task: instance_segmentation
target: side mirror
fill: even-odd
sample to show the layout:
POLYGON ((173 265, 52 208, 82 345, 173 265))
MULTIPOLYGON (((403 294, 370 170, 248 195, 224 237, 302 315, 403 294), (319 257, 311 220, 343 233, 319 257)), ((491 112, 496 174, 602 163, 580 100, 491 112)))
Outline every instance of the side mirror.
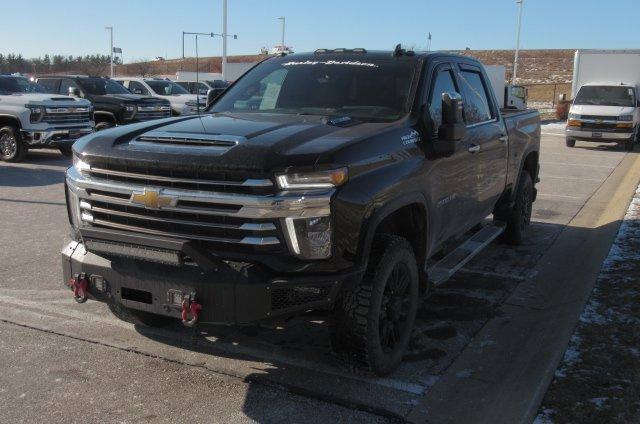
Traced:
POLYGON ((217 96, 215 90, 211 89, 210 88, 207 92, 207 101, 206 103, 207 107, 215 100, 217 96))
POLYGON ((433 143, 435 152, 439 155, 446 157, 450 156, 455 152, 458 141, 464 138, 466 134, 466 127, 463 116, 463 104, 461 94, 454 92, 446 92, 442 94, 442 123, 438 129, 438 137, 433 143))
POLYGON ((208 95, 208 91, 210 90, 204 89, 200 89, 199 92, 200 95, 208 95))
POLYGON ((78 88, 74 87, 69 87, 68 90, 68 95, 72 97, 80 97, 80 92, 78 88))
POLYGON ((143 94, 142 90, 138 88, 139 89, 133 89, 132 93, 133 91, 133 95, 134 94, 142 95, 143 94))

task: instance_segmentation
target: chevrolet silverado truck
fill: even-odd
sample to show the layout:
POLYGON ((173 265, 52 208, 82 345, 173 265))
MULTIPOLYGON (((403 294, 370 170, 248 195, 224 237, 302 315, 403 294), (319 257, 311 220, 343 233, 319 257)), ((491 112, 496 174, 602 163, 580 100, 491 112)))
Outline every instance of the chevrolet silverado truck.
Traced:
POLYGON ((537 192, 540 127, 538 113, 530 110, 502 115, 482 65, 476 59, 444 53, 415 53, 398 47, 392 52, 369 52, 363 49, 319 50, 313 53, 268 58, 237 80, 199 116, 175 118, 112 129, 84 137, 74 145, 74 164, 66 173, 66 194, 72 238, 62 250, 63 277, 78 303, 91 299, 107 303, 117 317, 156 327, 179 319, 186 327, 206 323, 242 325, 283 318, 310 310, 326 310, 333 350, 343 359, 378 375, 388 374, 398 366, 410 340, 419 299, 451 275, 500 234, 507 243, 519 244, 525 236, 537 192))
POLYGON ((160 78, 122 77, 113 79, 135 94, 142 94, 164 99, 170 102, 173 116, 195 114, 204 109, 206 105, 206 96, 199 96, 191 94, 181 86, 172 81, 160 78))
POLYGON ((108 78, 76 75, 65 75, 63 76, 45 76, 37 78, 37 82, 46 88, 48 92, 68 95, 89 100, 93 104, 96 130, 99 131, 116 126, 164 118, 171 116, 171 106, 168 101, 149 96, 133 94, 120 84, 108 78))
POLYGON ((0 75, 0 159, 9 162, 20 162, 25 158, 29 149, 46 148, 58 148, 64 155, 71 156, 71 146, 76 139, 92 132, 94 126, 91 106, 90 102, 69 97, 46 94, 44 89, 26 78, 18 75, 0 75))

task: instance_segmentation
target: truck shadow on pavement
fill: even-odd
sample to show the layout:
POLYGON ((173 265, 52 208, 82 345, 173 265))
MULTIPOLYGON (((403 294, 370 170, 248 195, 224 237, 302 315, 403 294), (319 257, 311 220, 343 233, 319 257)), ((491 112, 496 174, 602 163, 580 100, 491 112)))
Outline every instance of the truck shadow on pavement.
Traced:
POLYGON ((6 163, 0 163, 0 187, 35 187, 55 185, 63 182, 65 178, 65 171, 71 164, 71 159, 63 156, 58 152, 43 150, 44 151, 30 152, 27 158, 24 162, 18 164, 6 163), (41 168, 37 166, 47 166, 41 168))
MULTIPOLYGON (((385 416, 398 418, 410 409, 418 396, 428 390, 490 319, 504 315, 500 307, 518 285, 532 276, 532 269, 566 226, 536 222, 532 225, 527 243, 516 248, 495 242, 467 265, 453 278, 433 291, 424 301, 419 310, 409 349, 400 368, 392 375, 382 380, 361 372, 354 373, 352 366, 331 354, 328 330, 325 324, 326 314, 320 313, 301 315, 281 324, 245 327, 201 325, 195 340, 192 344, 191 331, 178 324, 166 331, 136 326, 136 330, 143 336, 187 350, 251 363, 255 370, 243 376, 246 382, 283 386, 289 391, 345 405, 357 405, 385 416)), ((251 398, 248 394, 246 402, 247 413, 251 416, 251 398)), ((265 418, 252 416, 260 422, 265 418)))

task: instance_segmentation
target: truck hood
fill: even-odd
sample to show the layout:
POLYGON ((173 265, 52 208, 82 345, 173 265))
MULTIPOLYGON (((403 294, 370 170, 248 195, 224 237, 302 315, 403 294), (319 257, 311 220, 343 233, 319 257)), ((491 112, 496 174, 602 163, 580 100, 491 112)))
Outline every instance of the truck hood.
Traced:
POLYGON ((572 105, 569 112, 584 115, 609 116, 630 115, 634 115, 635 108, 631 107, 613 106, 589 105, 572 105))
POLYGON ((67 106, 86 106, 90 105, 90 102, 84 99, 77 99, 72 97, 59 95, 40 93, 18 93, 13 95, 2 96, 1 104, 22 105, 28 104, 44 106, 58 106, 62 107, 67 106))
POLYGON ((367 123, 353 120, 346 126, 331 125, 324 117, 253 113, 235 114, 224 113, 189 117, 181 117, 117 127, 84 137, 74 144, 74 148, 88 163, 99 162, 108 162, 118 165, 143 165, 166 167, 176 170, 217 172, 222 171, 251 171, 257 174, 267 174, 273 170, 286 168, 290 166, 307 167, 317 165, 319 157, 330 158, 330 153, 377 134, 398 123, 367 123), (168 142, 166 137, 177 137, 194 140, 202 139, 227 141, 227 145, 211 147, 168 142), (153 137, 165 137, 165 142, 153 142, 153 137))
POLYGON ((155 97, 138 95, 136 94, 110 94, 101 96, 100 95, 102 101, 111 101, 114 103, 128 102, 135 103, 146 103, 148 102, 153 103, 162 102, 162 100, 155 97))

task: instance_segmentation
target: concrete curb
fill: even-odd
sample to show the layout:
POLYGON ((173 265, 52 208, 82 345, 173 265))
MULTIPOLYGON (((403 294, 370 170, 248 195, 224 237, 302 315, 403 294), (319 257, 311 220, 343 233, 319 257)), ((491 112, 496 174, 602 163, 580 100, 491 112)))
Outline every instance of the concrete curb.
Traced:
POLYGON ((440 379, 425 395, 406 419, 411 422, 450 423, 520 423, 531 422, 535 416, 598 275, 640 179, 640 156, 629 153, 566 227, 535 268, 536 276, 521 283, 502 307, 503 316, 494 318, 488 322, 440 379))

